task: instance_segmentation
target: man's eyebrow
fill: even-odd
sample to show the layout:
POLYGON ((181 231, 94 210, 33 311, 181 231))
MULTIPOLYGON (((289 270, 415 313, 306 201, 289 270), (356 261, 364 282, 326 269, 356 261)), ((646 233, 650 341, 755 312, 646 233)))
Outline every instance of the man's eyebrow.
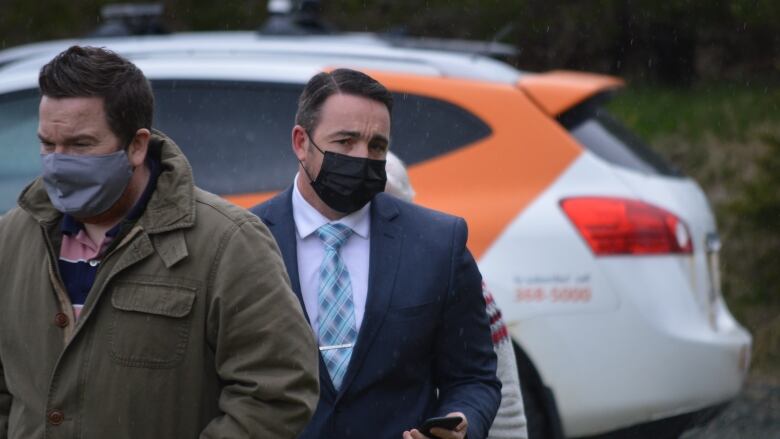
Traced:
POLYGON ((331 137, 335 138, 336 137, 350 137, 354 138, 356 137, 360 137, 360 133, 356 131, 352 131, 343 130, 339 131, 338 131, 331 134, 331 137))
POLYGON ((76 143, 80 141, 86 141, 94 143, 98 142, 97 137, 87 134, 80 134, 75 136, 67 137, 63 140, 65 144, 69 144, 76 143))
MULTIPOLYGON (((358 138, 361 136, 361 132, 355 131, 342 130, 331 134, 330 138, 347 137, 354 138, 358 138)), ((385 145, 389 145, 389 139, 383 135, 379 134, 376 134, 370 138, 369 141, 370 144, 381 143, 385 145)))
MULTIPOLYGON (((84 141, 94 143, 99 142, 97 138, 91 135, 87 134, 81 134, 65 138, 63 143, 68 145, 84 141)), ((42 142, 47 143, 52 143, 49 139, 43 136, 42 134, 38 133, 38 137, 42 142)))
POLYGON ((370 143, 374 143, 379 142, 386 144, 389 144, 389 139, 383 135, 379 134, 375 134, 370 140, 370 143))

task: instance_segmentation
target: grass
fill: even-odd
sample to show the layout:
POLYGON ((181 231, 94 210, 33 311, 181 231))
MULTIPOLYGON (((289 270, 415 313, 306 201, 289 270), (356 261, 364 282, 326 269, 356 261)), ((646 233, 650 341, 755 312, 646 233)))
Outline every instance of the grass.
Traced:
POLYGON ((709 135, 719 138, 743 141, 749 139, 752 128, 765 122, 780 122, 780 86, 742 84, 744 85, 711 83, 697 86, 690 89, 681 89, 640 86, 628 88, 621 93, 611 103, 610 108, 638 133, 651 142, 672 135, 681 136, 693 142, 701 142, 709 135))
POLYGON ((724 246, 721 254, 724 295, 733 313, 751 332, 754 338, 753 365, 754 373, 780 373, 780 87, 751 84, 715 84, 699 85, 691 89, 679 89, 644 86, 629 88, 617 96, 610 104, 610 110, 627 125, 644 138, 662 155, 700 183, 707 194, 715 212, 724 246))

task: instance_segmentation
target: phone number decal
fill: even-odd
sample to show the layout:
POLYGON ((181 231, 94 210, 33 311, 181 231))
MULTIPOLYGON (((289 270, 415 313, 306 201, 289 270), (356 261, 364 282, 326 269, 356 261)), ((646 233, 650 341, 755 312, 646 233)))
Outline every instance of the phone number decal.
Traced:
POLYGON ((586 303, 592 300, 591 276, 587 274, 573 275, 566 275, 558 274, 556 275, 521 277, 516 277, 515 301, 526 303, 586 303))
POLYGON ((540 287, 533 288, 517 288, 515 298, 517 302, 551 302, 555 303, 562 302, 590 302, 592 298, 592 290, 588 287, 555 287, 548 289, 540 287))

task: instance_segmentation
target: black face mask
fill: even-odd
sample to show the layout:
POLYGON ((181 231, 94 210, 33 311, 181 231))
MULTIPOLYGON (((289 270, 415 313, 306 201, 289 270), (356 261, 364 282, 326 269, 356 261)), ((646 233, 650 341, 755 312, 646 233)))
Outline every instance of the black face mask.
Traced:
POLYGON ((312 145, 323 154, 324 158, 317 178, 313 181, 305 166, 302 166, 309 179, 314 190, 322 201, 335 211, 348 214, 357 211, 371 201, 376 194, 384 191, 387 179, 385 169, 386 161, 350 156, 329 151, 323 152, 313 141, 311 136, 307 134, 312 145))

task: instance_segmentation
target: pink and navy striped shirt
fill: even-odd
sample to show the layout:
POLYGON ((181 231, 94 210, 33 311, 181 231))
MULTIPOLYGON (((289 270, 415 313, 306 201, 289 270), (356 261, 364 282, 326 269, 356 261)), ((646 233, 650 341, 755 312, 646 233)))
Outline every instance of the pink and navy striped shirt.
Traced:
POLYGON ((95 243, 88 235, 84 229, 84 225, 70 215, 63 215, 60 225, 62 233, 62 240, 59 255, 58 266, 60 275, 70 299, 77 320, 94 282, 102 258, 110 247, 115 238, 128 229, 142 214, 156 186, 156 182, 160 172, 160 163, 156 160, 149 158, 146 162, 150 170, 150 178, 143 193, 124 220, 106 232, 103 240, 99 243, 95 243))

